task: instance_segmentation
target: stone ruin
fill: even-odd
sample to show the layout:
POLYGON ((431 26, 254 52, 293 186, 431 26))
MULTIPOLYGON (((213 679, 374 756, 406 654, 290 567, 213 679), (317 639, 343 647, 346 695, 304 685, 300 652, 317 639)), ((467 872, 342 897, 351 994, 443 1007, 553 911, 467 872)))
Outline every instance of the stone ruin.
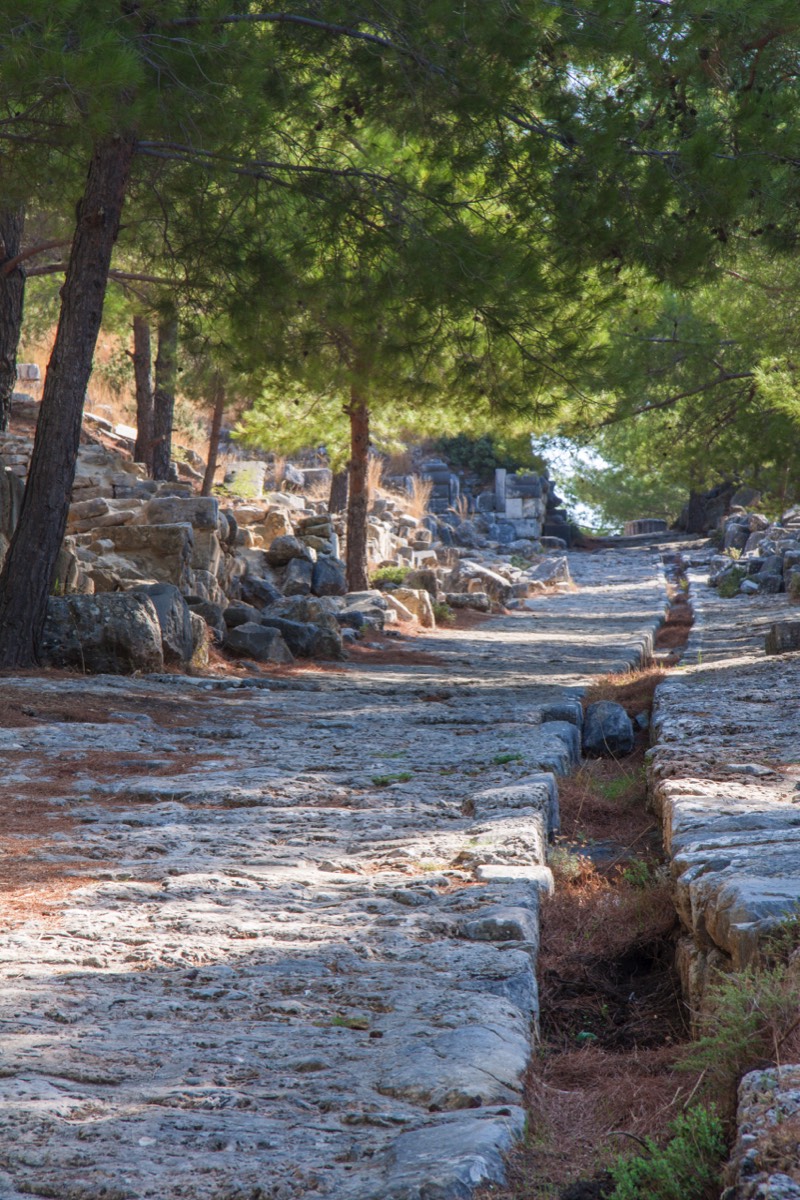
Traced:
MULTIPOLYGON (((433 629, 436 603, 486 612, 494 605, 520 608, 548 587, 571 587, 566 558, 554 552, 567 548, 571 529, 547 478, 497 471, 494 491, 478 497, 477 509, 469 518, 434 495, 430 511, 419 517, 410 512, 402 494, 381 494, 372 501, 368 521, 368 553, 372 567, 403 565, 410 570, 403 582, 349 594, 343 560, 344 518, 298 490, 258 492, 251 469, 247 477, 248 497, 199 497, 194 479, 156 482, 117 444, 103 444, 104 422, 87 413, 64 538, 43 643, 43 664, 94 672, 161 671, 165 665, 200 669, 208 664, 212 645, 235 657, 260 663, 291 664, 297 658, 342 659, 348 644, 371 632, 394 630, 413 623, 433 629)), ((0 558, 4 554, 15 525, 32 446, 30 438, 17 433, 0 434, 0 558)), ((292 485, 318 493, 321 469, 293 469, 292 485)), ((24 403, 34 415, 37 405, 26 397, 24 403)), ((435 474, 439 464, 425 464, 435 474)), ((238 484, 235 471, 228 487, 238 484)))

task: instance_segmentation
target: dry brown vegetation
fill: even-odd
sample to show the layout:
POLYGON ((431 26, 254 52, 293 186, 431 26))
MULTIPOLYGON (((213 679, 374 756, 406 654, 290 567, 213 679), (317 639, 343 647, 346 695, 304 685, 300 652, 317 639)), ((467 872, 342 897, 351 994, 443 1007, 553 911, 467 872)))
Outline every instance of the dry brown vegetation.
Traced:
MULTIPOLYGON (((685 1069, 684 1050, 690 1029, 674 965, 674 943, 677 921, 669 883, 661 861, 659 832, 647 805, 644 765, 645 737, 640 734, 636 750, 626 758, 589 760, 571 777, 559 781, 562 833, 552 858, 557 892, 543 904, 539 966, 541 1013, 539 1046, 527 1081, 528 1135, 508 1160, 508 1185, 483 1189, 482 1200, 588 1200, 610 1194, 608 1169, 620 1154, 641 1150, 637 1139, 659 1136, 696 1094, 702 1072, 685 1069)), ((601 677, 586 691, 585 704, 608 698, 622 704, 631 717, 651 711, 654 693, 667 671, 660 664, 635 672, 601 677)), ((676 613, 665 625, 667 648, 684 644, 692 616, 680 593, 676 613)))

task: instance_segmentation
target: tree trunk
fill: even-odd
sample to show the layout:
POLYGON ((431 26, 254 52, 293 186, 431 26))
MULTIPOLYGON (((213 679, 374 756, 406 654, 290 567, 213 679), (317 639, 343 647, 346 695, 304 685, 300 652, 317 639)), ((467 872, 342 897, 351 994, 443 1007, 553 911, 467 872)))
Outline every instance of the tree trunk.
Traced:
MULTIPOLYGON (((16 382, 16 358, 22 322, 25 282, 24 270, 20 264, 8 273, 0 275, 0 432, 8 428, 13 393, 16 382)), ((0 207, 0 268, 19 254, 24 223, 24 209, 20 207, 0 207)))
POLYGON ((213 488, 217 465, 220 435, 226 400, 226 391, 223 377, 220 372, 215 372, 213 382, 214 405, 209 440, 207 463, 201 490, 202 496, 211 496, 213 488))
POLYGON ((54 346, 47 370, 29 473, 18 522, 0 577, 0 667, 25 667, 35 665, 59 552, 64 536, 80 438, 83 406, 101 319, 112 251, 117 235, 135 142, 131 135, 111 137, 95 146, 90 163, 84 193, 78 206, 75 231, 63 288, 60 315, 54 346))
POLYGON ((332 477, 328 507, 330 513, 341 513, 347 508, 348 498, 348 489, 349 479, 347 467, 345 469, 335 472, 332 477))
POLYGON ((366 402, 354 387, 351 391, 351 400, 347 410, 350 418, 351 452, 349 467, 349 496, 347 512, 346 574, 348 591, 365 591, 369 586, 367 566, 367 527, 368 505, 367 474, 369 455, 369 410, 366 402))
POLYGON ((144 317, 138 315, 133 318, 133 335, 134 339, 133 362, 135 382, 137 421, 137 435, 134 450, 134 460, 146 466, 148 473, 152 477, 154 431, 153 427, 154 413, 152 374, 151 331, 149 323, 144 317))
POLYGON ((169 476, 177 368, 177 351, 178 329, 177 316, 173 313, 160 321, 158 327, 158 347, 155 365, 155 379, 153 417, 153 442, 152 475, 155 480, 166 480, 169 476))

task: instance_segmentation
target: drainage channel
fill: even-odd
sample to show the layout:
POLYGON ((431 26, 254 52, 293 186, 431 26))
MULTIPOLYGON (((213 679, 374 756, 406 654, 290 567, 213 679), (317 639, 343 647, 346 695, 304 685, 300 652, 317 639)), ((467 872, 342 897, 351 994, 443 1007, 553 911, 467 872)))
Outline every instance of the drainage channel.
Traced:
POLYGON ((679 556, 666 559, 670 604, 652 662, 637 672, 600 678, 586 693, 585 704, 606 698, 622 704, 638 729, 634 751, 623 758, 591 758, 559 783, 561 834, 550 852, 556 893, 543 904, 539 964, 541 1007, 539 1042, 527 1083, 528 1126, 525 1140, 509 1157, 507 1185, 484 1189, 480 1200, 650 1200, 657 1196, 691 1199, 718 1195, 717 1177, 723 1146, 716 1122, 706 1129, 707 1109, 700 1104, 703 1074, 686 1062, 692 1032, 674 961, 678 924, 658 824, 647 804, 646 761, 649 719, 655 689, 678 660, 693 621, 679 556), (666 1172, 668 1190, 657 1190, 657 1172, 666 1172), (666 1160, 659 1150, 671 1136, 666 1160))

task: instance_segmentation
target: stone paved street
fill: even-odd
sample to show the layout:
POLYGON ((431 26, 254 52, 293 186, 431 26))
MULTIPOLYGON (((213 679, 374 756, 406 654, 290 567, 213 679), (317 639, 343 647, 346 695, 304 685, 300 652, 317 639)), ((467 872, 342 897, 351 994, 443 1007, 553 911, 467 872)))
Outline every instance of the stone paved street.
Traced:
POLYGON ((665 594, 657 553, 645 548, 569 556, 578 591, 542 598, 531 613, 489 619, 469 632, 440 631, 413 643, 438 659, 432 665, 356 666, 284 676, 255 687, 175 677, 15 677, 2 680, 6 867, 3 916, 0 1198, 57 1197, 61 1200, 249 1200, 293 1197, 380 1200, 462 1197, 501 1172, 500 1151, 522 1132, 521 1089, 535 1023, 539 888, 550 886, 543 843, 557 816, 550 776, 574 762, 576 729, 565 721, 542 722, 542 705, 573 695, 591 675, 638 661, 664 612, 665 594))

